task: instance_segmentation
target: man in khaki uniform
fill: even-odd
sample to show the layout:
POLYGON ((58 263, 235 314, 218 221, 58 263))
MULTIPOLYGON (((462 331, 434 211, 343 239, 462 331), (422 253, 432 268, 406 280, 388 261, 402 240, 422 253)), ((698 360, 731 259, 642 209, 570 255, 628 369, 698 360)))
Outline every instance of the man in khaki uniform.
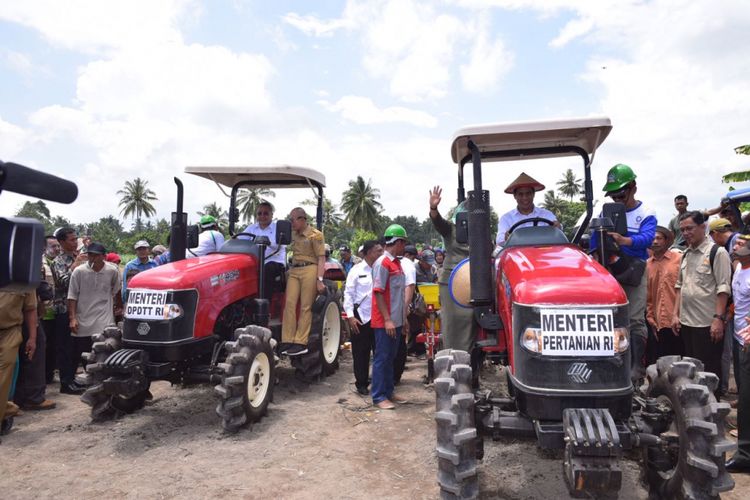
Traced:
POLYGON ((312 313, 311 309, 317 293, 322 293, 325 289, 323 278, 325 266, 325 245, 323 233, 307 224, 307 215, 302 208, 298 207, 291 211, 290 216, 293 232, 291 245, 287 248, 293 255, 286 291, 285 307, 283 315, 282 328, 282 342, 291 345, 281 353, 292 356, 308 353, 307 343, 312 321, 312 313), (300 307, 299 317, 297 317, 297 305, 299 301, 300 307))
POLYGON ((35 291, 26 293, 0 292, 0 422, 5 418, 9 393, 18 354, 18 348, 22 342, 22 326, 25 321, 29 329, 29 338, 26 343, 26 355, 31 360, 36 349, 37 315, 37 304, 35 291))

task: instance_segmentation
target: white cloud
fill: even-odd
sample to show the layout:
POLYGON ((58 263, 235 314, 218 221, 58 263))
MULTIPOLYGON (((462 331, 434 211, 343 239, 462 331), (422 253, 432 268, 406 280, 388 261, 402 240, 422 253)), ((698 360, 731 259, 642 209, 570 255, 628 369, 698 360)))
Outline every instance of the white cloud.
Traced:
POLYGON ((4 120, 0 116, 0 153, 1 155, 0 160, 7 161, 13 161, 14 156, 22 151, 31 144, 32 138, 29 133, 20 127, 4 120))
POLYGON ((484 22, 481 29, 477 29, 477 34, 471 52, 468 64, 462 65, 460 73, 464 89, 473 92, 479 92, 496 90, 500 80, 504 78, 512 69, 514 62, 514 56, 505 46, 501 38, 490 41, 489 27, 484 22))
POLYGON ((288 13, 281 19, 286 23, 296 28, 306 34, 317 37, 330 37, 337 31, 341 29, 350 27, 352 23, 350 20, 343 18, 327 20, 322 20, 316 16, 310 15, 304 16, 294 13, 288 13))
POLYGON ((340 113, 343 118, 352 122, 362 125, 388 123, 405 123, 421 127, 434 128, 437 124, 437 119, 431 115, 425 112, 397 106, 379 109, 370 98, 358 96, 345 96, 333 104, 326 101, 319 101, 324 108, 332 112, 340 113))

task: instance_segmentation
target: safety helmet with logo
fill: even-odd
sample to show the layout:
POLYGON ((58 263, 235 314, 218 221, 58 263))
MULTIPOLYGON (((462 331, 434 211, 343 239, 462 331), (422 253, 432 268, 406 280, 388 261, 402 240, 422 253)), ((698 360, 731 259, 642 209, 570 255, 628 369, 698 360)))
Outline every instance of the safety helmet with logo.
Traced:
POLYGON ((386 245, 394 244, 399 239, 403 240, 407 240, 407 234, 405 229, 401 225, 397 224, 392 224, 385 230, 384 235, 386 245))
POLYGON ((608 192, 619 191, 635 180, 636 176, 632 169, 628 165, 622 164, 617 164, 609 170, 607 177, 607 181, 602 191, 608 192))
POLYGON ((207 229, 217 225, 216 218, 210 215, 205 215, 200 218, 199 224, 202 229, 207 229))

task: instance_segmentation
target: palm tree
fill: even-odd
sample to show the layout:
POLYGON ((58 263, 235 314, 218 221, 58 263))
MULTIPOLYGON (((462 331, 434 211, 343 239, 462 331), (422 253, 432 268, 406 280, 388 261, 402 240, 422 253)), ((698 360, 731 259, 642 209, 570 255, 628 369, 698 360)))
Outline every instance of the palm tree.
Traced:
POLYGON ((252 188, 250 189, 241 189, 238 194, 237 199, 237 206, 244 221, 247 222, 254 218, 258 205, 263 202, 267 202, 269 197, 275 197, 275 192, 266 188, 252 188))
POLYGON ((544 196, 544 201, 542 206, 553 213, 560 220, 562 213, 566 207, 566 203, 564 199, 558 198, 553 190, 547 190, 544 196))
MULTIPOLYGON (((328 198, 324 196, 323 201, 323 222, 322 220, 323 232, 327 235, 332 234, 332 231, 340 225, 342 221, 342 215, 338 212, 335 204, 328 198)), ((309 206, 317 208, 318 203, 317 198, 311 198, 301 202, 301 206, 309 206)), ((315 212, 313 212, 311 216, 315 217, 315 212)))
POLYGON ((142 230, 141 216, 150 217, 156 213, 155 207, 150 203, 157 200, 155 193, 147 187, 148 182, 138 177, 131 181, 126 181, 123 189, 118 191, 117 194, 122 196, 118 206, 122 207, 121 214, 127 218, 135 213, 135 225, 136 231, 142 230))
POLYGON ((216 220, 218 225, 222 232, 226 232, 228 225, 228 216, 227 212, 222 209, 215 201, 211 203, 204 206, 202 211, 198 211, 197 213, 200 217, 207 216, 213 216, 216 220))
POLYGON ((561 180, 556 183, 558 187, 558 192, 564 196, 568 197, 569 201, 572 201, 574 196, 582 192, 581 180, 576 178, 572 170, 573 169, 567 169, 561 180))
POLYGON ((370 178, 366 183, 361 176, 357 176, 356 180, 349 181, 349 189, 343 193, 342 198, 341 208, 345 215, 347 223, 353 227, 370 231, 376 231, 378 224, 378 216, 383 207, 378 200, 380 196, 379 190, 372 187, 370 178))
MULTIPOLYGON (((750 170, 743 170, 745 171, 733 172, 722 176, 722 182, 726 183, 737 182, 742 182, 750 180, 750 170)), ((745 145, 734 148, 735 154, 750 155, 750 143, 749 145, 745 145)))

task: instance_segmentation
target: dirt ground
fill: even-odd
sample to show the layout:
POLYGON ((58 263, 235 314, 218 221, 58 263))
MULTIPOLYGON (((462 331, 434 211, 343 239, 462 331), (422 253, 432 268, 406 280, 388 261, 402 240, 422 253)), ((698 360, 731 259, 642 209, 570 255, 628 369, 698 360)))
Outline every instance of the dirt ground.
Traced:
MULTIPOLYGON (((16 419, 14 429, 0 444, 0 492, 3 499, 50 498, 265 498, 310 499, 330 498, 437 499, 433 389, 422 384, 426 363, 411 358, 398 392, 412 401, 392 411, 378 411, 354 391, 350 353, 344 350, 340 371, 322 382, 308 386, 297 383, 289 366, 283 363, 277 371, 280 380, 267 416, 259 423, 234 435, 225 434, 215 413, 216 400, 211 386, 173 387, 164 382, 151 385, 155 400, 139 412, 105 424, 89 424, 89 408, 73 396, 59 395, 54 388, 47 395, 59 404, 55 410, 37 413, 28 412, 16 419)), ((560 460, 542 455, 531 441, 485 441, 485 457, 479 469, 482 498, 525 499, 567 498, 560 460)), ((630 460, 622 461, 624 480, 619 499, 645 499, 648 495, 639 482, 638 464, 630 460)), ((750 477, 737 475, 737 489, 722 498, 731 499, 749 498, 750 477)))

